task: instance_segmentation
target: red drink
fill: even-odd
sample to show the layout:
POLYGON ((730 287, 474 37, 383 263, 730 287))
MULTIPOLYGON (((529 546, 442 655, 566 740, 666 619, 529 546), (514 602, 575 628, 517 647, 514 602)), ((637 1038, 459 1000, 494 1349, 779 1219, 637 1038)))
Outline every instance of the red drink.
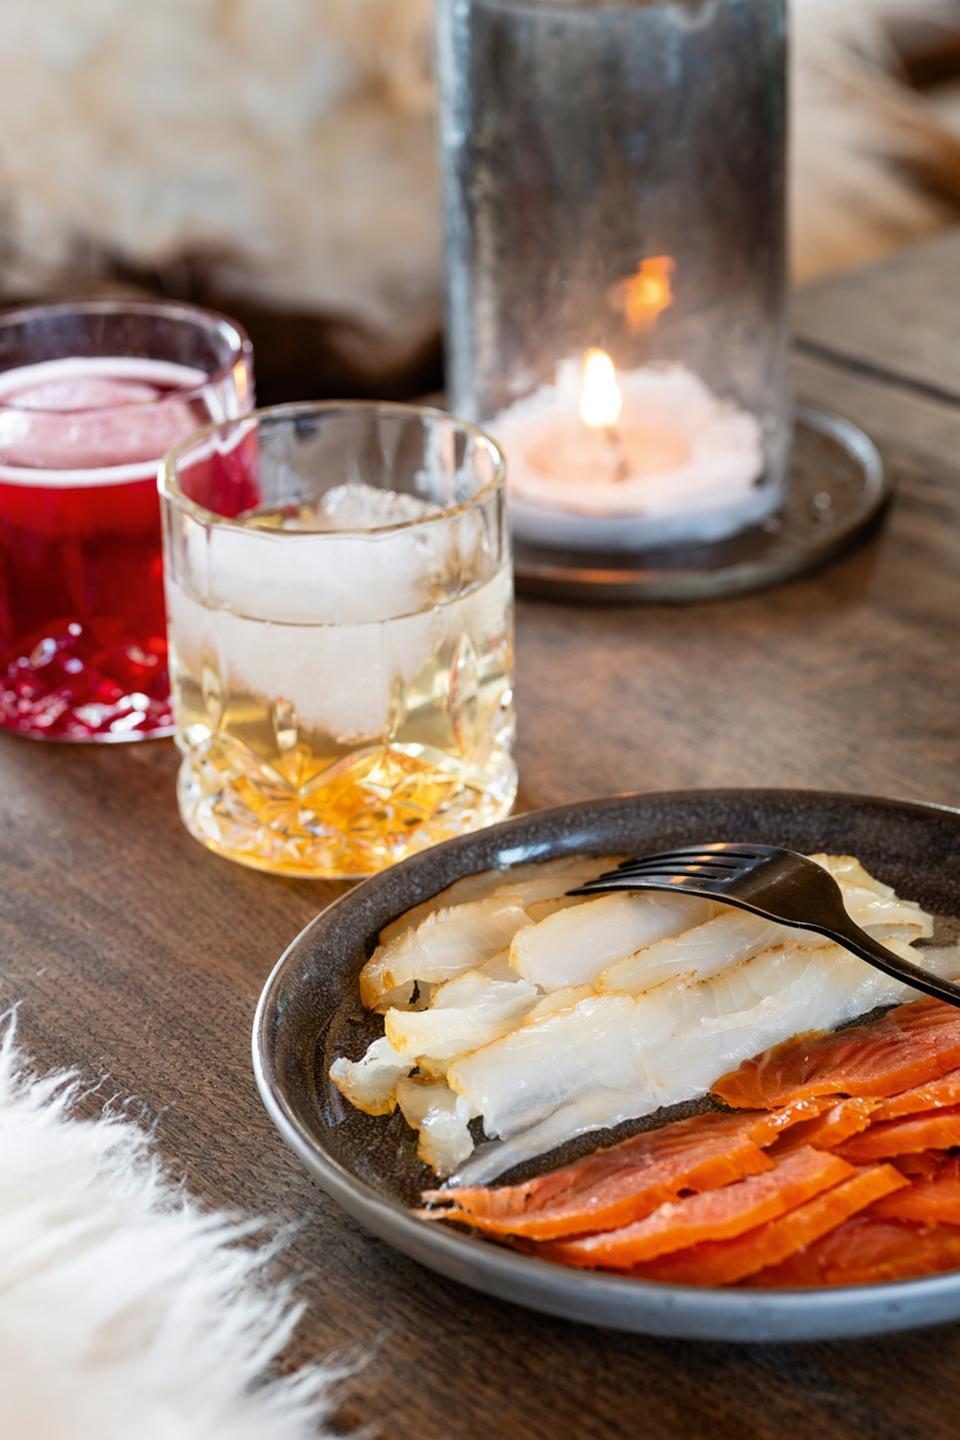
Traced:
MULTIPOLYGON (((211 419, 243 413, 250 405, 249 364, 243 336, 238 336, 242 359, 223 373, 178 361, 112 354, 49 359, 0 371, 0 727, 29 736, 66 740, 115 741, 167 734, 172 731, 162 579, 160 518, 156 482, 158 462, 171 446, 211 419)), ((168 312, 196 327, 198 312, 163 306, 143 306, 146 313, 168 312)), ((203 316, 208 328, 225 322, 203 316)))

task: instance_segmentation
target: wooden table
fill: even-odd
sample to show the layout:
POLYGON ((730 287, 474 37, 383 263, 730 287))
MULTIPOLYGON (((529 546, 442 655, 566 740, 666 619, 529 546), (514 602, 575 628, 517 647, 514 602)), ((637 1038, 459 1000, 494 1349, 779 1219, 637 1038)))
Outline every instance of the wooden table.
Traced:
MULTIPOLYGON (((175 753, 171 743, 101 749, 33 744, 5 737, 0 742, 0 948, 4 1001, 19 1000, 21 1041, 43 1065, 76 1064, 91 1078, 109 1070, 112 1090, 141 1099, 171 1165, 205 1201, 303 1221, 286 1260, 309 1307, 289 1362, 336 1352, 365 1362, 343 1387, 340 1418, 396 1440, 641 1436, 641 1440, 779 1440, 816 1433, 824 1440, 946 1440, 955 1437, 960 1328, 854 1344, 759 1348, 650 1341, 551 1320, 482 1297, 421 1270, 360 1230, 307 1178, 271 1128, 256 1096, 249 1060, 249 1027, 260 986, 283 947, 338 887, 261 876, 209 856, 180 829, 174 798, 175 753)), ((891 264, 817 287, 798 299, 798 393, 861 422, 883 444, 900 492, 881 534, 841 564, 775 592, 697 608, 592 608, 522 602, 518 627, 521 805, 528 809, 618 790, 739 784, 826 787, 960 803, 960 233, 910 252, 891 264)))

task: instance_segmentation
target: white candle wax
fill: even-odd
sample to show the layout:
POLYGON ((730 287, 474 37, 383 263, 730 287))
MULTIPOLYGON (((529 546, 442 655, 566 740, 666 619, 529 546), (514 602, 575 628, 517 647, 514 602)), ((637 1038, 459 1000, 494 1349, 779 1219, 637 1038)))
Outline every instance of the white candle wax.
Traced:
MULTIPOLYGON (((585 404, 581 364, 567 359, 558 368, 556 380, 502 411, 487 426, 506 451, 514 531, 521 540, 563 548, 596 549, 640 549, 663 544, 717 540, 761 519, 779 503, 775 487, 758 484, 764 465, 761 430, 757 417, 717 398, 698 377, 681 365, 643 367, 616 375, 621 401, 615 424, 585 423, 581 411, 590 419, 591 407, 585 404)), ((603 419, 602 404, 595 413, 603 419)))

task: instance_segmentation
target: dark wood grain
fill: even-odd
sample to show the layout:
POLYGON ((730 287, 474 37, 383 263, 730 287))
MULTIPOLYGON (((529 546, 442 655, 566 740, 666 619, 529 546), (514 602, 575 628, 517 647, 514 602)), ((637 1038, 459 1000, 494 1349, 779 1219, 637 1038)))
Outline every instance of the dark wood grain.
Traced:
MULTIPOLYGON (((343 1387, 341 1421, 401 1440, 641 1437, 652 1440, 953 1440, 960 1328, 862 1343, 767 1349, 648 1341, 546 1319, 484 1298, 418 1269, 357 1229, 306 1177, 270 1126, 257 1100, 249 1064, 249 1029, 259 987, 282 948, 337 887, 272 879, 217 860, 192 842, 179 826, 173 792, 176 758, 169 743, 103 749, 41 745, 4 737, 0 739, 0 999, 18 1002, 21 1039, 42 1065, 77 1064, 90 1078, 109 1071, 111 1091, 135 1097, 156 1124, 161 1152, 203 1199, 301 1222, 284 1262, 309 1307, 289 1356, 290 1364, 335 1352, 362 1363, 343 1387)), ((829 570, 768 594, 696 608, 591 608, 527 602, 520 606, 518 632, 521 804, 528 809, 619 789, 731 784, 825 786, 960 803, 960 473, 960 408, 894 379, 872 380, 846 365, 800 357, 797 374, 801 394, 862 421, 884 446, 901 488, 888 522, 875 541, 829 570)), ((945 321, 937 343, 944 365, 956 363, 958 326, 945 321)), ((839 318, 830 342, 872 353, 839 318)), ((884 272, 850 284, 882 298, 884 272)))
POLYGON ((881 264, 856 273, 834 277, 807 288, 799 296, 794 311, 799 350, 826 359, 836 359, 877 378, 891 377, 905 386, 951 402, 960 400, 960 345, 947 339, 960 333, 960 248, 956 230, 905 250, 881 264))

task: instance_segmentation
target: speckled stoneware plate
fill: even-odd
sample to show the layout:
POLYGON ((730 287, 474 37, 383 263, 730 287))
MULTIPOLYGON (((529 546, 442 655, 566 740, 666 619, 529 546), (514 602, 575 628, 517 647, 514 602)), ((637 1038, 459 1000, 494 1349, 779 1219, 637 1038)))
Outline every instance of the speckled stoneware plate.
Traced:
MULTIPOLYGON (((252 1057, 264 1104, 282 1136, 328 1193, 368 1229, 417 1261, 468 1286, 557 1316, 644 1333, 710 1340, 781 1341, 861 1335, 960 1319, 960 1271, 913 1281, 806 1291, 723 1290, 673 1286, 569 1269, 522 1255, 451 1227, 421 1222, 408 1209, 431 1176, 415 1158, 412 1136, 400 1116, 372 1119, 346 1105, 326 1077, 330 1063, 339 1053, 357 1057, 383 1026, 359 1005, 356 977, 384 925, 469 872, 573 853, 635 853, 708 840, 763 841, 805 851, 853 852, 875 873, 940 916, 938 938, 955 938, 960 914, 960 811, 870 798, 795 791, 730 790, 624 796, 528 815, 439 846, 361 884, 320 914, 287 949, 264 988, 255 1020, 252 1057)), ((608 1131, 579 1142, 580 1154, 592 1149, 608 1131)))

